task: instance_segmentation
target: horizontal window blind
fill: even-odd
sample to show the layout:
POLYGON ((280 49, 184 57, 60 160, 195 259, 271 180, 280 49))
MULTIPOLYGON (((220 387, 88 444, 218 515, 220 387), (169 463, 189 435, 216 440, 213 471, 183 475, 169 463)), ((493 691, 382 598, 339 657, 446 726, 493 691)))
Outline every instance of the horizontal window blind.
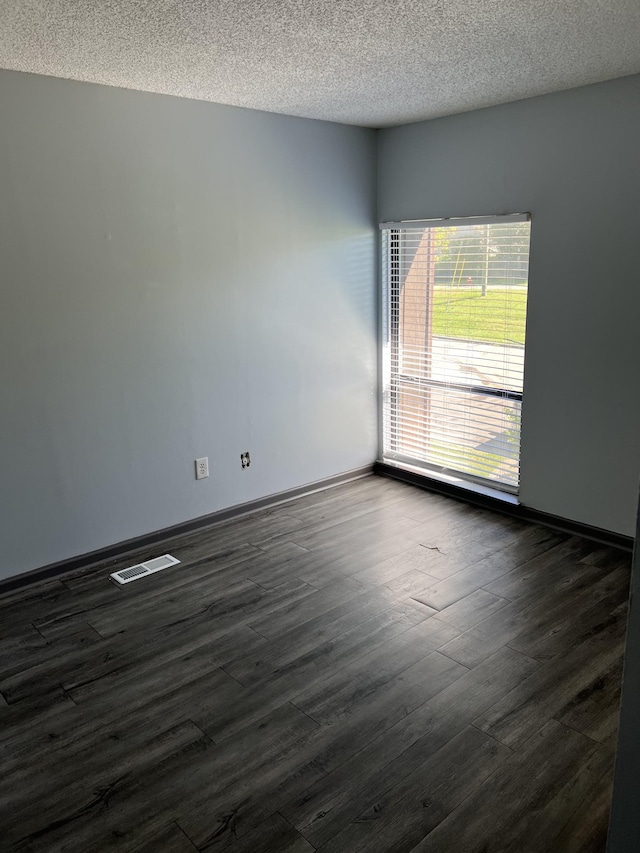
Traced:
POLYGON ((520 216, 393 223, 383 226, 384 349, 383 448, 385 460, 460 474, 473 480, 488 481, 508 491, 518 491, 519 461, 530 228, 529 217, 520 216))

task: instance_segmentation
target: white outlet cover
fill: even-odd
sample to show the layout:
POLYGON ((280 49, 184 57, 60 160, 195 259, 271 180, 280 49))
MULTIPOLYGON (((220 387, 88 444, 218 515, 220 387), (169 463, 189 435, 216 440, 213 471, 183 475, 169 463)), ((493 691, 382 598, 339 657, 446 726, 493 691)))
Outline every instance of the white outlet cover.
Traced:
POLYGON ((209 472, 208 457, 204 457, 195 460, 196 479, 203 479, 209 477, 209 472))

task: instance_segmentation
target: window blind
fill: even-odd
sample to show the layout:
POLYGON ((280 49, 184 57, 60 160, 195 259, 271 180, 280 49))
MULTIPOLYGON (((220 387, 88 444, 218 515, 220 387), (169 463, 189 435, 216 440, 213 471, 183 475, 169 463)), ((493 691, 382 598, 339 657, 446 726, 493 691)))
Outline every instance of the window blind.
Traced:
POLYGON ((383 458, 387 461, 453 473, 515 492, 518 487, 530 230, 529 215, 502 216, 383 224, 383 458))

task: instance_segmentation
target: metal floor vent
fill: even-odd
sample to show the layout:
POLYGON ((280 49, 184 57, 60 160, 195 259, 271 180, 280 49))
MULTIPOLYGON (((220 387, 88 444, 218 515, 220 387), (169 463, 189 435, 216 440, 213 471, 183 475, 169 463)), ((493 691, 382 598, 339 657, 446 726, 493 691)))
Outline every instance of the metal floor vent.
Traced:
POLYGON ((139 564, 118 571, 111 574, 110 578, 121 584, 129 583, 140 578, 157 572, 169 567, 181 563, 178 559, 168 554, 161 556, 139 564))

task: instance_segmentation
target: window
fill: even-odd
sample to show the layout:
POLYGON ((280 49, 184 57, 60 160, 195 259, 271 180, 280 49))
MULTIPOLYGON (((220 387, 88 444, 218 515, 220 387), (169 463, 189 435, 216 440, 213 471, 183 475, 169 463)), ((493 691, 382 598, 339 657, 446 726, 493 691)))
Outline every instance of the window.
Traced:
POLYGON ((528 214, 497 217, 399 222, 383 224, 383 369, 383 461, 452 474, 517 493, 519 481, 520 432, 523 384, 530 225, 528 214))

